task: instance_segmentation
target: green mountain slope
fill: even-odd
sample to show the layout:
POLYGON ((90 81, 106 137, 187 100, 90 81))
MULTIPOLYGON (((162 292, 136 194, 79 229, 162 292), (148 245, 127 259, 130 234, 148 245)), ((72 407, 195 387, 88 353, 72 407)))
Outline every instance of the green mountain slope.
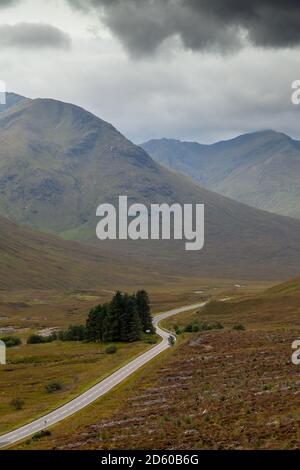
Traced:
POLYGON ((200 187, 189 179, 173 172, 154 162, 144 150, 130 142, 111 125, 79 107, 52 100, 37 99, 22 102, 0 115, 0 214, 20 223, 68 238, 90 243, 121 260, 126 253, 129 264, 143 263, 146 271, 160 272, 164 271, 185 275, 279 279, 295 276, 299 273, 300 255, 300 222, 257 210, 218 195, 200 187), (96 237, 96 207, 103 202, 115 202, 120 195, 127 195, 130 202, 136 201, 148 205, 153 202, 180 203, 205 203, 205 249, 199 252, 185 252, 183 241, 122 241, 100 242, 96 237))
POLYGON ((145 150, 157 161, 167 166, 190 176, 206 187, 221 194, 261 209, 280 214, 300 218, 300 207, 298 203, 300 195, 300 181, 298 176, 300 172, 300 142, 294 140, 284 134, 271 131, 265 131, 240 136, 234 139, 210 145, 203 145, 196 143, 165 139, 153 140, 142 145, 145 150))

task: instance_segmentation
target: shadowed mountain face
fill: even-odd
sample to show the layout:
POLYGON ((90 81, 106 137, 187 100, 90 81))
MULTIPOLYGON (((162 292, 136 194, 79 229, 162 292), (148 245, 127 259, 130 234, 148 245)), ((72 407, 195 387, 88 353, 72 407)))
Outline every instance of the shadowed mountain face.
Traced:
POLYGON ((52 100, 39 99, 21 102, 0 115, 0 214, 13 220, 65 238, 78 240, 94 244, 101 252, 112 253, 120 258, 126 253, 129 265, 139 262, 154 272, 170 271, 177 274, 204 276, 281 279, 298 274, 300 261, 300 221, 282 217, 257 210, 218 195, 200 187, 184 176, 177 174, 158 164, 142 149, 134 145, 124 137, 111 125, 78 107, 52 100), (96 239, 96 208, 100 203, 109 202, 115 203, 120 195, 128 195, 129 202, 152 203, 205 203, 205 248, 198 252, 185 252, 183 241, 113 241, 101 242, 96 239))
POLYGON ((284 134, 271 131, 265 131, 240 136, 234 139, 210 145, 203 145, 191 142, 185 142, 169 139, 152 140, 141 145, 155 160, 167 166, 190 176, 207 188, 234 199, 261 209, 280 214, 300 218, 300 207, 298 203, 300 195, 300 142, 294 140, 284 134))

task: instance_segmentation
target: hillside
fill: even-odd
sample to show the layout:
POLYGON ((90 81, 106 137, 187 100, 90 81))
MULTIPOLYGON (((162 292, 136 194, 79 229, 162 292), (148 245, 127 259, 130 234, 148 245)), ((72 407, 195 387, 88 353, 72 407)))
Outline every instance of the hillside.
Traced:
POLYGON ((262 293, 246 296, 243 298, 232 299, 225 302, 212 302, 205 307, 203 314, 209 317, 234 324, 236 321, 240 322, 250 328, 261 328, 262 326, 276 328, 288 327, 292 329, 300 329, 299 307, 300 303, 300 279, 296 278, 268 289, 262 293))
POLYGON ((53 100, 38 99, 23 101, 0 115, 0 214, 19 223, 64 237, 94 244, 101 251, 122 258, 127 254, 130 263, 142 263, 146 270, 157 272, 166 271, 176 274, 244 278, 283 279, 299 274, 300 256, 300 221, 284 218, 254 209, 218 195, 200 187, 189 179, 173 172, 155 162, 144 150, 130 142, 111 125, 79 107, 53 100), (97 206, 104 202, 116 202, 119 195, 128 195, 130 202, 136 201, 148 205, 155 202, 178 203, 205 203, 205 249, 199 252, 184 252, 184 242, 156 241, 129 242, 125 241, 98 242, 95 231, 98 220, 95 215, 97 206))
MULTIPOLYGON (((40 233, 29 228, 18 226, 0 216, 0 260, 1 264, 0 275, 0 290, 5 291, 29 288, 34 289, 49 289, 70 290, 86 288, 90 289, 118 285, 125 285, 135 284, 144 279, 142 271, 137 268, 122 264, 111 256, 104 254, 98 249, 74 242, 67 242, 51 235, 40 233)), ((152 280, 156 278, 151 274, 152 280)))
POLYGON ((300 143, 281 133, 270 131, 264 131, 240 136, 236 138, 211 145, 203 145, 193 142, 185 142, 169 139, 161 139, 145 142, 142 146, 155 160, 167 166, 190 176, 207 188, 226 196, 257 208, 284 215, 300 218, 300 208, 298 202, 300 194, 300 184, 298 176, 300 172, 300 143))

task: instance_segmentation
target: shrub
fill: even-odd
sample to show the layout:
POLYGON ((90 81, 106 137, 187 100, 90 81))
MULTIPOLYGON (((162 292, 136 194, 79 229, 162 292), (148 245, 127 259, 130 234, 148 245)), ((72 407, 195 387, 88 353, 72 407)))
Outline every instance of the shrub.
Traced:
POLYGON ((106 354, 113 354, 117 352, 117 347, 113 345, 108 346, 105 350, 106 354))
POLYGON ((62 341, 82 341, 86 339, 86 330, 85 326, 81 325, 70 325, 67 330, 63 331, 60 331, 58 335, 58 339, 62 341))
POLYGON ((222 324, 219 322, 202 322, 200 325, 200 329, 203 331, 214 330, 218 329, 222 329, 224 328, 222 324))
POLYGON ((34 334, 30 336, 29 337, 27 340, 27 344, 37 344, 50 343, 56 340, 57 340, 57 334, 55 333, 51 334, 51 335, 44 337, 37 334, 34 334))
POLYGON ((46 343, 50 343, 57 340, 58 338, 57 333, 55 332, 50 335, 45 337, 43 337, 43 342, 46 343))
POLYGON ((245 326, 241 324, 235 324, 233 327, 233 329, 239 331, 243 331, 245 330, 245 326))
POLYGON ((273 386, 273 384, 269 383, 270 384, 266 384, 263 386, 263 390, 268 391, 268 390, 272 390, 273 386))
POLYGON ((147 340, 144 342, 147 344, 156 344, 157 342, 158 341, 154 338, 151 338, 147 340))
POLYGON ((47 393, 54 393, 59 391, 63 389, 63 385, 59 382, 51 382, 45 385, 45 389, 47 393))
POLYGON ((10 406, 14 409, 17 410, 21 410, 23 407, 25 402, 22 399, 16 398, 14 399, 10 402, 10 406))
POLYGON ((51 436, 51 431, 47 430, 42 430, 33 435, 32 439, 33 441, 41 439, 41 438, 51 436))
POLYGON ((34 334, 30 336, 29 337, 27 340, 27 344, 38 344, 43 343, 45 342, 45 338, 42 337, 42 336, 35 334, 34 334))
POLYGON ((210 322, 202 321, 200 322, 196 322, 188 324, 184 329, 184 332, 193 333, 191 332, 207 331, 211 330, 224 329, 223 325, 219 322, 210 322))
POLYGON ((190 333, 193 331, 193 324, 189 324, 185 327, 184 331, 190 333))
POLYGON ((7 348, 12 347, 18 346, 18 345, 22 344, 22 342, 20 338, 13 336, 5 336, 7 337, 2 337, 1 340, 5 343, 7 348))

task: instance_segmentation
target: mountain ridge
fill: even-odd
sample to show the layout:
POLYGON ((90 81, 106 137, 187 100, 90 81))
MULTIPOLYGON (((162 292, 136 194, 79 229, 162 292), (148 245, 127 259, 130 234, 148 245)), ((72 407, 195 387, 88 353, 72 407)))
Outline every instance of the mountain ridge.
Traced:
POLYGON ((300 209, 297 203, 300 192, 300 184, 297 177, 300 171, 300 142, 281 132, 267 130, 254 133, 243 134, 235 138, 207 145, 170 139, 153 139, 141 145, 156 161, 175 170, 188 175, 208 189, 254 207, 282 215, 300 218, 300 209))

